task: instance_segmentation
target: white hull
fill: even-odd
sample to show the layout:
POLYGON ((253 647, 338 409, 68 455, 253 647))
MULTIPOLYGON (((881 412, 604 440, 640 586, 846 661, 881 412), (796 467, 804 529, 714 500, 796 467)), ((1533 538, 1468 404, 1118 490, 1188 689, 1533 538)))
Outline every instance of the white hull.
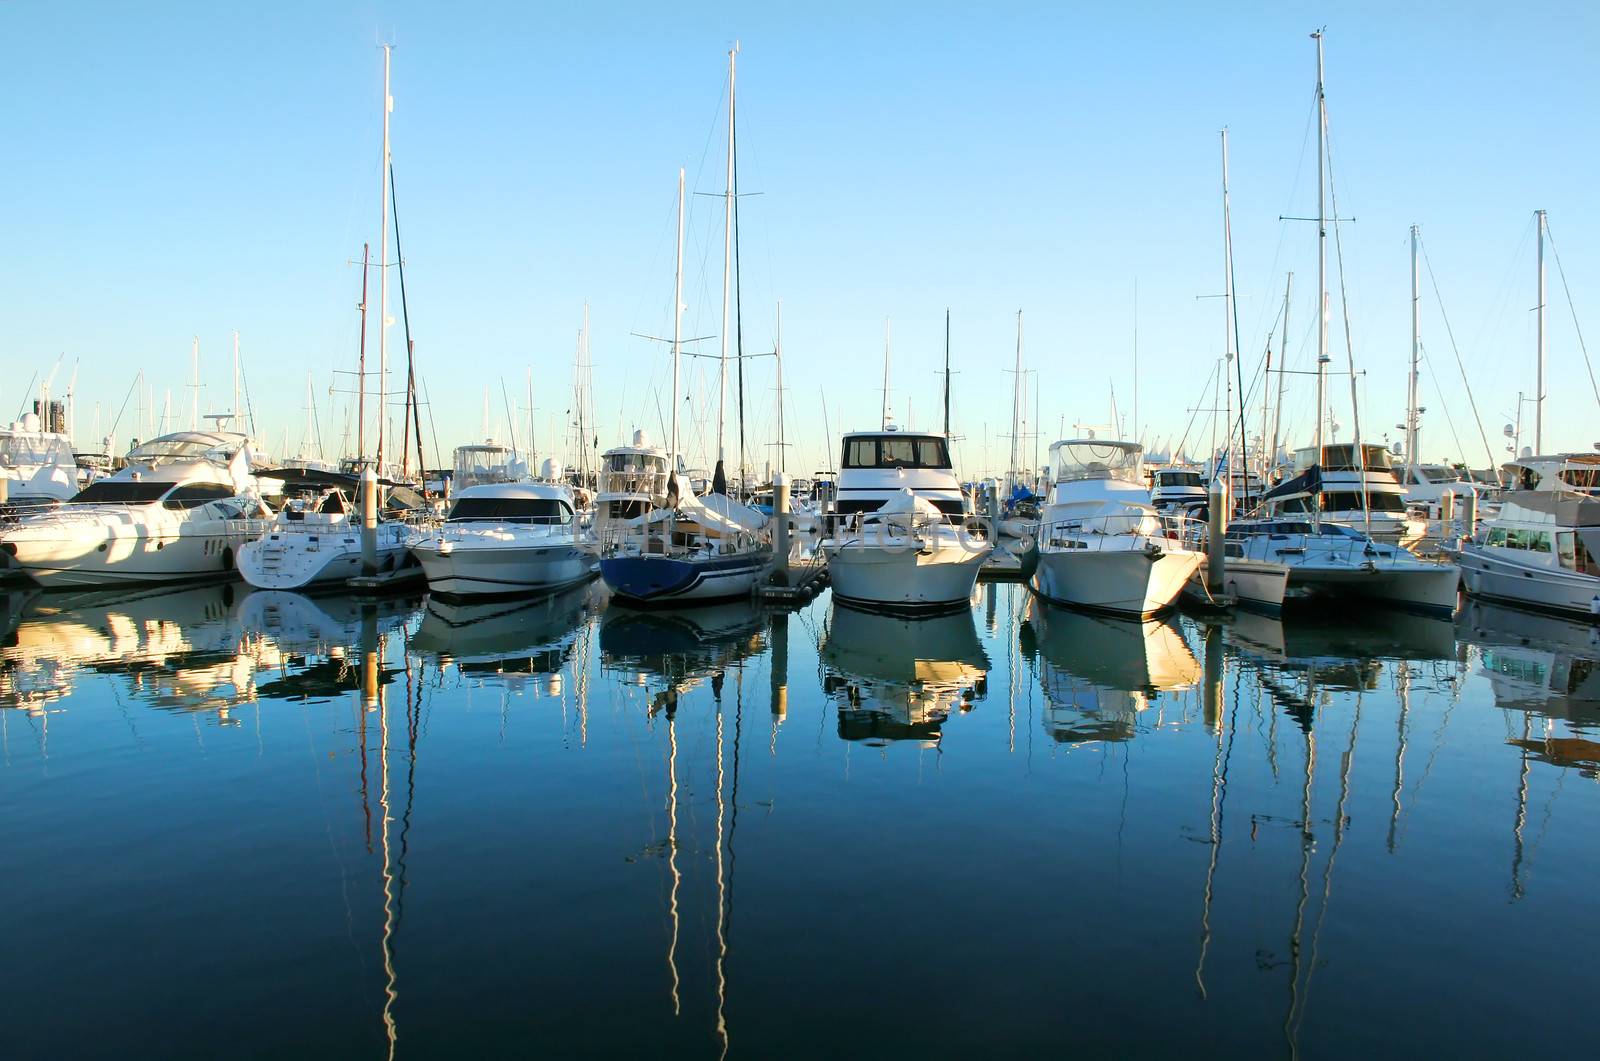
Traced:
POLYGON ((1546 567, 1520 564, 1468 546, 1458 556, 1461 577, 1469 594, 1535 608, 1557 611, 1591 618, 1600 616, 1600 579, 1575 572, 1546 567))
MULTIPOLYGON (((1225 558, 1222 593, 1231 598, 1235 604, 1270 611, 1280 610, 1286 595, 1289 570, 1285 564, 1231 557, 1225 558)), ((1203 560, 1192 577, 1186 590, 1193 598, 1202 602, 1211 598, 1206 588, 1207 564, 1203 560)))
POLYGON ((1042 548, 1032 581, 1033 589, 1048 600, 1076 607, 1128 616, 1151 617, 1171 609, 1186 583, 1204 558, 1198 552, 1174 549, 1113 548, 1058 549, 1042 548))
POLYGON ((515 547, 478 548, 459 541, 452 542, 449 550, 442 550, 437 538, 413 546, 413 553, 421 563, 431 592, 449 597, 504 596, 551 591, 588 579, 596 573, 597 563, 593 554, 573 544, 515 547))
POLYGON ((1455 565, 1416 564, 1403 566, 1373 567, 1360 566, 1335 568, 1306 565, 1291 566, 1288 596, 1307 597, 1329 595, 1355 595, 1406 607, 1453 612, 1457 601, 1460 576, 1455 565))
POLYGON ((227 574, 234 569, 236 555, 260 527, 247 521, 208 521, 203 525, 81 527, 83 533, 53 538, 14 538, 6 543, 17 550, 7 565, 46 587, 88 587, 111 584, 173 582, 227 574))
MULTIPOLYGON (((245 545, 238 551, 238 568, 245 581, 255 588, 270 590, 296 590, 341 583, 362 573, 360 535, 358 527, 342 527, 330 532, 315 535, 303 532, 281 533, 275 531, 245 545)), ((395 524, 379 525, 375 560, 378 573, 393 571, 406 562, 409 528, 395 524)))
POLYGON ((931 610, 965 603, 970 599, 982 564, 990 553, 990 546, 970 549, 958 544, 944 544, 926 553, 902 544, 877 545, 852 543, 844 545, 824 544, 834 596, 849 603, 895 611, 931 610))

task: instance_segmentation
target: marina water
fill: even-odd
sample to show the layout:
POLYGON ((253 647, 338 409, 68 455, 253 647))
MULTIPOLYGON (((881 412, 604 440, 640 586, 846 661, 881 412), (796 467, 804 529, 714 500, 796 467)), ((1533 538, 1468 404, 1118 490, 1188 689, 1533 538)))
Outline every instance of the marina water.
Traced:
POLYGON ((696 1057, 856 1055, 1325 1056, 1550 1053, 1586 1040, 1596 958, 1586 917, 1600 871, 1600 647, 1590 626, 1469 603, 1454 622, 1377 610, 1348 625, 1315 614, 1127 624, 1044 607, 1018 585, 982 585, 970 611, 920 623, 847 611, 824 594, 795 613, 735 604, 661 614, 608 605, 598 584, 541 601, 456 608, 419 598, 368 605, 215 585, 157 592, 6 595, 0 669, 0 831, 9 894, 0 912, 6 1057, 657 1055, 696 1057))

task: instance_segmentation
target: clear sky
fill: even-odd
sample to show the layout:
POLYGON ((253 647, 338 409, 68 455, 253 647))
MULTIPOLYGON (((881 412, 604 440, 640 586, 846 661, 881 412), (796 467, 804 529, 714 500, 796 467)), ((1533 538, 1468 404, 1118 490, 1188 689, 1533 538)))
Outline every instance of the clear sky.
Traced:
MULTIPOLYGON (((1534 209, 1547 208, 1581 324, 1600 347, 1596 7, 1588 4, 1441 3, 1204 5, 738 4, 74 3, 0 1, 0 406, 10 419, 32 375, 66 354, 56 393, 77 362, 79 448, 112 419, 141 369, 156 400, 187 411, 190 336, 200 336, 207 410, 228 406, 231 329, 238 329, 256 418, 274 451, 299 449, 311 371, 324 443, 336 449, 348 421, 332 370, 355 368, 361 243, 377 243, 382 40, 395 42, 393 146, 414 338, 438 443, 447 448, 481 435, 485 387, 492 387, 491 428, 503 435, 509 401, 525 443, 527 369, 533 369, 538 449, 553 451, 570 405, 573 347, 587 300, 602 449, 641 425, 660 437, 668 351, 629 333, 670 334, 674 184, 681 164, 693 192, 721 192, 727 48, 738 38, 741 191, 743 313, 747 353, 772 349, 774 302, 781 297, 792 472, 822 467, 824 432, 878 425, 885 319, 893 319, 893 408, 914 427, 937 428, 944 310, 951 309, 958 457, 969 475, 1007 462, 1016 310, 1024 310, 1026 367, 1036 370, 1043 435, 1110 420, 1112 394, 1132 431, 1134 288, 1138 283, 1139 433, 1158 449, 1183 434, 1223 345, 1222 280, 1219 129, 1230 127, 1236 277, 1247 374, 1256 368, 1292 268, 1290 366, 1308 369, 1315 344, 1315 226, 1278 218, 1315 213, 1312 29, 1325 23, 1333 153, 1356 362, 1362 376, 1364 435, 1398 437, 1410 345, 1408 226, 1417 223, 1497 459, 1520 391, 1534 392, 1534 209)), ((1424 455, 1487 462, 1426 266, 1423 273, 1424 455)), ((1552 257, 1546 450, 1597 442, 1596 400, 1552 257)), ((686 261, 687 335, 720 332, 721 201, 694 196, 686 261)), ((747 365, 751 461, 775 441, 771 359, 747 365)), ((705 361, 690 369, 689 450, 706 449, 715 409, 705 361)), ((1283 420, 1297 442, 1312 430, 1310 377, 1291 377, 1283 420)), ((1332 274, 1335 368, 1345 367, 1337 272, 1332 274)), ((1333 379, 1334 414, 1349 435, 1348 379, 1333 379)), ((118 445, 139 430, 135 397, 118 428, 118 445)), ((1203 450, 1210 426, 1195 424, 1189 449, 1203 450)))

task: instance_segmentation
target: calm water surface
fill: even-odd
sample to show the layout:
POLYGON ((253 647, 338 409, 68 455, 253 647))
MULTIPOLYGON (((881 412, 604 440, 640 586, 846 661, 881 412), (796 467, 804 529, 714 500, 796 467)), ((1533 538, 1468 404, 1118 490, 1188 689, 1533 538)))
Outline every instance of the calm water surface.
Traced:
POLYGON ((1568 1052, 1592 1039, 1593 903, 1600 877, 1600 645, 1590 627, 1471 604, 1454 624, 1391 613, 1128 624, 1042 607, 1017 586, 985 586, 971 613, 914 624, 835 608, 826 594, 794 614, 732 604, 667 615, 608 607, 596 586, 537 603, 459 608, 418 599, 371 606, 228 587, 149 593, 0 597, 0 858, 7 895, 0 907, 0 1050, 6 1057, 575 1055, 774 1056, 994 1055, 1187 1056, 1516 1055, 1568 1052))

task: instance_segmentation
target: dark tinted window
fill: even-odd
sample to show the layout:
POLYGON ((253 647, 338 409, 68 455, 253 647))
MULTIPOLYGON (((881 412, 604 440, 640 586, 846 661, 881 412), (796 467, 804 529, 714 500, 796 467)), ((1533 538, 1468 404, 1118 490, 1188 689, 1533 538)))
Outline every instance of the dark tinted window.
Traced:
POLYGON ((947 469, 951 467, 945 440, 935 437, 903 435, 890 435, 871 438, 848 439, 845 444, 843 462, 844 468, 914 468, 947 469))
POLYGON ((156 501, 170 489, 170 483, 157 483, 101 480, 88 486, 71 499, 73 503, 110 503, 141 504, 156 501))
POLYGON ((208 502, 232 497, 235 493, 231 488, 217 484, 193 484, 177 488, 162 504, 168 509, 187 509, 197 507, 208 502))
POLYGON ((558 523, 570 520, 571 508, 564 503, 556 499, 527 498, 469 497, 457 500, 449 515, 449 521, 484 521, 538 523, 558 523))

